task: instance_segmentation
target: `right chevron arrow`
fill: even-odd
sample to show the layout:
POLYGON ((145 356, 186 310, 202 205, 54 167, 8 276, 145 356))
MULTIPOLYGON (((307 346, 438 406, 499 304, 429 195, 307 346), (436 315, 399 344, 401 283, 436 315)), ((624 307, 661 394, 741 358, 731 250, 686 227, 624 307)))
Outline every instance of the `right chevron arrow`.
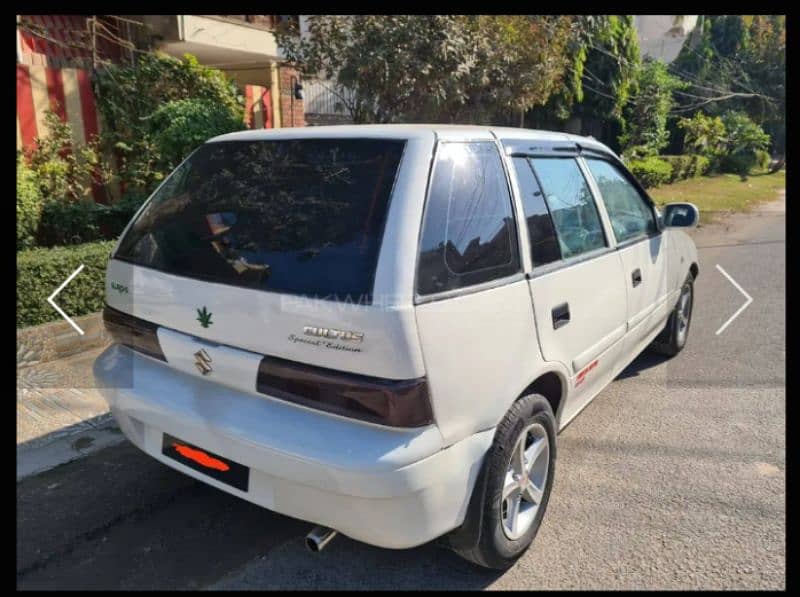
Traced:
POLYGON ((723 269, 718 263, 716 267, 722 275, 726 277, 731 283, 747 300, 716 332, 716 335, 720 335, 728 326, 731 323, 753 302, 753 298, 723 269))

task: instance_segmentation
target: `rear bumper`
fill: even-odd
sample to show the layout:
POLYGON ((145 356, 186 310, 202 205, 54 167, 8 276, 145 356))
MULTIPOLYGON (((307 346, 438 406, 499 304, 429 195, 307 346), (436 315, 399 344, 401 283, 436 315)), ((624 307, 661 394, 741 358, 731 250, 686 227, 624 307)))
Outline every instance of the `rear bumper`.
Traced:
POLYGON ((113 346, 99 356, 93 368, 103 394, 125 435, 139 448, 168 465, 213 486, 274 511, 331 528, 360 541, 387 548, 409 548, 429 541, 461 525, 482 459, 492 442, 493 430, 484 431, 443 449, 441 434, 436 426, 399 430, 362 423, 305 408, 257 394, 232 389, 175 369, 120 346, 113 346), (162 455, 161 450, 164 432, 250 468, 250 484, 247 493, 229 486, 162 455))

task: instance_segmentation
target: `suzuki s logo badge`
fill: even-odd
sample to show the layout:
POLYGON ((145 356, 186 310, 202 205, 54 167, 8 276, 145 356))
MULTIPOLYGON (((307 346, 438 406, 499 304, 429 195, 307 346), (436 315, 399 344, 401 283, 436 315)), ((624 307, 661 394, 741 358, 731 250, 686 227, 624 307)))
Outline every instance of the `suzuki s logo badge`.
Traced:
POLYGON ((303 326, 304 335, 329 339, 360 343, 363 341, 364 336, 363 332, 351 331, 311 326, 303 326))
POLYGON ((206 307, 204 305, 202 309, 197 309, 198 316, 197 319, 200 323, 203 328, 208 328, 213 322, 211 321, 212 313, 207 311, 206 307))
POLYGON ((205 350, 206 349, 202 349, 194 353, 196 367, 200 371, 202 375, 206 375, 213 370, 211 366, 212 359, 205 350))

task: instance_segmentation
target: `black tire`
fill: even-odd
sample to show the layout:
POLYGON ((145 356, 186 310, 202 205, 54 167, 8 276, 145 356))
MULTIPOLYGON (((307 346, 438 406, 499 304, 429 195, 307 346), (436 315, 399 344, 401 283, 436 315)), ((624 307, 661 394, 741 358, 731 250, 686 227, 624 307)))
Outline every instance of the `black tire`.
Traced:
POLYGON ((470 504, 464 525, 452 533, 448 545, 460 556, 482 567, 499 570, 504 570, 512 566, 531 544, 539 528, 548 503, 555 471, 556 449, 556 424, 553 412, 547 399, 537 394, 531 394, 521 398, 514 403, 498 426, 493 443, 485 458, 470 504), (537 433, 544 429, 548 442, 548 454, 541 457, 541 462, 547 461, 541 497, 530 527, 517 539, 510 539, 503 527, 503 506, 502 494, 511 457, 524 430, 532 426, 537 433))
POLYGON ((683 350, 687 341, 693 309, 693 298, 694 294, 693 287, 694 279, 691 273, 689 273, 682 287, 680 296, 667 321, 665 328, 648 347, 652 351, 669 357, 673 357, 683 350), (688 313, 686 317, 685 329, 681 329, 680 313, 681 309, 683 293, 689 292, 688 301, 688 313))

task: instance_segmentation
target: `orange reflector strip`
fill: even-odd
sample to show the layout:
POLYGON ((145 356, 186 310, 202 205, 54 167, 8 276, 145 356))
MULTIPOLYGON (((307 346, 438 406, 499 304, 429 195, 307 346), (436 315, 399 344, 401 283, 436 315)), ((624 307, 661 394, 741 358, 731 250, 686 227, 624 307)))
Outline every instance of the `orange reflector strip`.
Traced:
POLYGON ((581 384, 585 379, 586 375, 594 368, 598 365, 598 361, 596 360, 586 367, 580 372, 578 373, 575 384, 576 386, 581 384))
POLYGON ((196 462, 205 467, 222 471, 227 471, 230 469, 229 465, 218 459, 214 458, 202 451, 183 445, 174 442, 173 446, 181 455, 196 462))

